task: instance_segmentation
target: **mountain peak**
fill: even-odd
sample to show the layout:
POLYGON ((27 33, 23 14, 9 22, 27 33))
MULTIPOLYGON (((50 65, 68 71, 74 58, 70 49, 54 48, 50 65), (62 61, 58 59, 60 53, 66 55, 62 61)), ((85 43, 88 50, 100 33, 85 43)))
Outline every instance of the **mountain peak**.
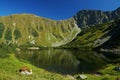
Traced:
POLYGON ((74 17, 74 19, 75 19, 77 23, 80 28, 85 28, 96 25, 96 24, 100 24, 106 22, 114 20, 119 17, 120 17, 120 7, 118 8, 114 11, 110 11, 112 12, 108 11, 94 10, 82 10, 77 13, 74 17))
POLYGON ((115 10, 119 10, 120 12, 120 7, 119 7, 115 10))
POLYGON ((40 17, 32 14, 16 14, 12 15, 4 17, 0 17, 0 33, 1 31, 0 38, 0 43, 4 43, 8 45, 10 44, 23 45, 27 45, 34 46, 34 45, 38 46, 51 47, 60 46, 72 41, 77 35, 80 31, 80 30, 74 23, 73 19, 66 20, 60 21, 59 22, 45 18, 40 17))

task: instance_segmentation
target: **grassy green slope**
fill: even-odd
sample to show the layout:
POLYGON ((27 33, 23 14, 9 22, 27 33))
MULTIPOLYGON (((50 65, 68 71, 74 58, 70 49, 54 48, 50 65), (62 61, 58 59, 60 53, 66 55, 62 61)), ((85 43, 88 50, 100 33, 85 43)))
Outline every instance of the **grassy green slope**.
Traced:
POLYGON ((40 46, 49 47, 59 46, 67 43, 73 40, 80 31, 80 29, 75 25, 74 20, 73 18, 66 20, 56 21, 45 18, 40 17, 30 14, 17 14, 15 15, 8 16, 2 17, 0 17, 0 43, 4 43, 9 45, 9 44, 26 45, 36 45, 40 46), (67 41, 66 38, 69 38, 67 41), (62 40, 62 44, 61 42, 62 40))
POLYGON ((61 75, 56 73, 46 71, 46 70, 38 68, 26 62, 22 62, 17 59, 13 53, 9 54, 7 54, 4 49, 4 51, 2 49, 0 49, 0 53, 1 51, 6 53, 4 53, 4 54, 1 55, 8 55, 6 56, 5 56, 1 58, 0 59, 0 80, 70 80, 70 78, 66 76, 61 75), (21 66, 26 66, 33 70, 33 74, 29 76, 25 75, 21 75, 19 72, 20 67, 23 67, 21 66))
POLYGON ((120 19, 116 19, 116 20, 112 22, 102 23, 104 24, 99 24, 95 26, 91 26, 93 27, 80 31, 82 32, 80 33, 79 34, 71 43, 66 45, 66 46, 75 47, 83 47, 98 48, 96 47, 103 48, 109 48, 107 49, 116 48, 120 48, 120 32, 119 34, 120 30, 120 19))
POLYGON ((96 40, 102 37, 106 34, 107 34, 109 30, 108 29, 111 24, 112 23, 105 23, 103 24, 99 24, 95 26, 91 26, 93 27, 80 31, 82 32, 80 33, 79 34, 71 43, 66 45, 66 46, 73 47, 94 47, 94 44, 96 40))

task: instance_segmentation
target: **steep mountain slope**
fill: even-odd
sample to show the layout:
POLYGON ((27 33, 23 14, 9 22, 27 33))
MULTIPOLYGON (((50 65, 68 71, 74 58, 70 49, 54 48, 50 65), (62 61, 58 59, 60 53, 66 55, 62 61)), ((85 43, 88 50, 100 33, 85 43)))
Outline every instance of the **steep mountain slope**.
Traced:
POLYGON ((120 48, 120 19, 118 19, 112 22, 107 22, 102 24, 94 25, 96 26, 91 26, 91 28, 87 28, 87 29, 81 31, 81 33, 79 33, 79 34, 71 43, 66 45, 66 46, 75 47, 85 47, 96 48, 101 49, 99 48, 107 49, 120 48))
POLYGON ((77 23, 80 28, 87 28, 91 26, 95 26, 96 24, 100 24, 110 21, 112 21, 118 18, 119 16, 120 18, 120 7, 115 10, 110 12, 111 11, 107 11, 93 10, 82 10, 77 13, 74 17, 74 19, 75 19, 77 23))
POLYGON ((118 8, 115 10, 110 12, 108 11, 104 12, 99 10, 83 10, 78 12, 74 17, 75 20, 78 25, 82 30, 80 34, 69 44, 68 44, 64 46, 71 47, 89 47, 93 48, 94 46, 94 48, 99 47, 108 47, 106 48, 114 47, 115 49, 115 45, 117 48, 120 44, 119 39, 120 39, 119 34, 120 30, 119 32, 120 20, 119 21, 120 16, 120 8, 118 8))
POLYGON ((76 15, 71 18, 67 20, 61 20, 57 21, 45 18, 40 17, 30 14, 18 14, 9 16, 1 17, 0 18, 0 43, 4 43, 8 45, 10 44, 25 45, 34 45, 38 46, 51 47, 60 46, 68 43, 72 41, 73 42, 68 45, 75 46, 92 46, 96 47, 103 44, 112 37, 101 38, 106 34, 107 34, 110 29, 106 30, 111 24, 116 19, 120 17, 120 8, 117 8, 116 10, 109 12, 111 11, 107 11, 93 10, 83 10, 79 11, 76 15), (81 31, 80 29, 81 27, 82 31, 79 36, 75 39, 75 38, 80 31, 81 31), (81 42, 78 42, 79 41, 81 42))
POLYGON ((46 18, 42 18, 31 14, 19 14, 9 16, 1 17, 0 18, 0 43, 4 43, 8 45, 10 44, 25 45, 35 45, 47 47, 51 47, 63 45, 73 40, 80 31, 80 30, 74 22, 74 18, 73 20, 72 18, 68 20, 58 21, 51 20, 46 18))
POLYGON ((89 28, 82 30, 74 40, 70 43, 64 46, 66 46, 69 47, 67 46, 72 47, 88 47, 92 48, 97 46, 99 44, 97 44, 100 38, 101 38, 106 34, 107 34, 109 30, 109 26, 113 23, 110 22, 106 22, 108 23, 99 24, 94 26, 91 26, 91 28, 89 28))

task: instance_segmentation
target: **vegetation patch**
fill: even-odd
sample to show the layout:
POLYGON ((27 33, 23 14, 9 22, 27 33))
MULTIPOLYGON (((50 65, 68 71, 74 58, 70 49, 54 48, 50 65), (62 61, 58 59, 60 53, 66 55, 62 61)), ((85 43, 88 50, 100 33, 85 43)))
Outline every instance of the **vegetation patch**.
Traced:
POLYGON ((15 29, 14 34, 16 40, 20 38, 21 36, 21 34, 19 30, 17 29, 15 29))
POLYGON ((4 28, 4 26, 1 22, 0 25, 0 38, 2 38, 5 26, 4 28))
MULTIPOLYGON (((15 56, 15 54, 13 53, 8 53, 10 54, 6 54, 9 56, 2 58, 0 58, 0 80, 17 80, 15 79, 20 80, 69 80, 69 78, 59 74, 55 73, 49 72, 43 69, 41 69, 32 65, 28 63, 19 61, 15 56), (26 66, 33 70, 33 74, 31 75, 23 75, 19 73, 19 69, 23 66, 26 66)), ((0 51, 2 51, 1 49, 0 51)))

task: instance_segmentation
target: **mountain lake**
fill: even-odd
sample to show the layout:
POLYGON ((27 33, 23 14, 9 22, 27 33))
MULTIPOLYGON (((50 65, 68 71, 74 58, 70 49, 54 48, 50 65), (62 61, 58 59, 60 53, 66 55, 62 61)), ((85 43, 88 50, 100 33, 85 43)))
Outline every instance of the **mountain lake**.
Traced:
POLYGON ((47 70, 51 72, 54 72, 62 74, 68 74, 85 73, 93 73, 100 69, 104 68, 108 63, 109 58, 106 58, 106 55, 92 51, 88 50, 71 49, 42 49, 40 50, 20 50, 20 51, 16 53, 16 57, 20 60, 25 61, 40 68, 46 69, 47 70))

